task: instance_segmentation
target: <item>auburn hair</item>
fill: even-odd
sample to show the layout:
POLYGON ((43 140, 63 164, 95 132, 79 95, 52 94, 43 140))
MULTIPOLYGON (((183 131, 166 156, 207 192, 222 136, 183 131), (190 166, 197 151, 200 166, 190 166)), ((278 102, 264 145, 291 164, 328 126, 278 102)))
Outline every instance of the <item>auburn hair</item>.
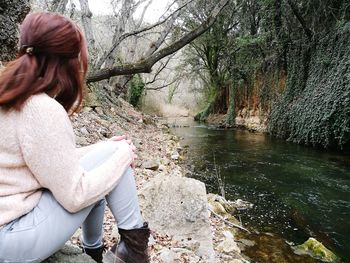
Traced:
POLYGON ((86 42, 81 31, 76 24, 69 19, 57 13, 41 12, 37 12, 27 15, 20 27, 19 48, 18 55, 16 59, 8 63, 4 70, 0 74, 0 107, 6 110, 14 109, 19 110, 30 96, 43 92, 54 98, 64 107, 67 112, 72 112, 77 111, 81 104, 83 97, 83 90, 85 77, 87 70, 87 49, 86 42))

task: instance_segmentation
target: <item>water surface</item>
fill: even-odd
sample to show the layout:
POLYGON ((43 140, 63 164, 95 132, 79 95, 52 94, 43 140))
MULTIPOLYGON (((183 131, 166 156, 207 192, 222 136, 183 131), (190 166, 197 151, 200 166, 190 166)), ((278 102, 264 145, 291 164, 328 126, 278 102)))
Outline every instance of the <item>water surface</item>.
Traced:
POLYGON ((180 144, 189 146, 186 163, 191 171, 191 176, 205 182, 209 192, 219 193, 217 174, 224 178, 226 199, 243 199, 253 203, 255 207, 248 211, 242 211, 240 216, 243 223, 260 231, 274 233, 295 244, 303 243, 310 236, 315 237, 343 258, 345 262, 350 262, 350 158, 348 154, 306 147, 271 138, 264 134, 250 132, 242 130, 221 130, 208 126, 191 123, 190 127, 178 127, 171 130, 182 139, 180 144))

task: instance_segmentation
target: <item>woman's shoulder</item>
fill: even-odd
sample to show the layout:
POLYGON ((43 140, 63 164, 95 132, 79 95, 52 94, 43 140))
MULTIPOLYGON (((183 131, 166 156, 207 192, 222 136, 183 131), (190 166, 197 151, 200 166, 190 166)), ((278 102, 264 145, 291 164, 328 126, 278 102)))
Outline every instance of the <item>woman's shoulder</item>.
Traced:
POLYGON ((25 102, 21 111, 23 114, 30 113, 34 112, 44 114, 50 114, 50 115, 55 113, 58 114, 62 114, 62 113, 66 115, 66 111, 64 110, 63 106, 54 99, 49 96, 45 93, 41 93, 33 95, 32 96, 28 98, 26 102, 25 102))
POLYGON ((67 113, 61 104, 51 97, 44 93, 40 93, 42 94, 33 95, 25 102, 22 108, 18 113, 17 122, 17 127, 19 131, 27 134, 29 129, 36 133, 42 133, 51 132, 53 128, 56 130, 69 130, 70 133, 72 128, 67 113))

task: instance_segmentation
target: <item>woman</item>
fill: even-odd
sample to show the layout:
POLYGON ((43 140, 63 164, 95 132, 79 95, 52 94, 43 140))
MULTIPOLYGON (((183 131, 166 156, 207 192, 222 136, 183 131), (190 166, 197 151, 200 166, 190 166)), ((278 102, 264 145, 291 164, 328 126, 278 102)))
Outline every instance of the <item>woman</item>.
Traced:
POLYGON ((111 249, 115 262, 149 262, 147 254, 147 244, 150 233, 147 223, 143 222, 138 203, 134 178, 130 167, 136 157, 135 148, 124 136, 116 137, 109 141, 78 149, 75 148, 74 134, 67 113, 74 113, 79 107, 82 100, 84 78, 87 71, 87 54, 86 43, 79 28, 70 20, 58 14, 41 12, 28 14, 20 28, 20 48, 18 58, 8 64, 0 76, 0 258, 0 262, 40 262, 60 249, 79 227, 82 226, 82 242, 83 250, 98 262, 102 262, 103 241, 102 236, 102 224, 106 200, 116 220, 121 237, 121 241, 111 249))

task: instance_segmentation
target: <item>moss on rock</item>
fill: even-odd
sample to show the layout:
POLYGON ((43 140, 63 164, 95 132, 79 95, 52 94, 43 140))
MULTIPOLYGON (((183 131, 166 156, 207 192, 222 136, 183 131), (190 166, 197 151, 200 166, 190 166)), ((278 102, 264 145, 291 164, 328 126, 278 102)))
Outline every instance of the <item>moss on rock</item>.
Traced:
POLYGON ((298 254, 299 255, 309 255, 314 258, 318 259, 325 262, 339 262, 339 258, 331 251, 325 247, 322 243, 313 238, 309 238, 307 241, 300 245, 294 247, 294 253, 298 254))

